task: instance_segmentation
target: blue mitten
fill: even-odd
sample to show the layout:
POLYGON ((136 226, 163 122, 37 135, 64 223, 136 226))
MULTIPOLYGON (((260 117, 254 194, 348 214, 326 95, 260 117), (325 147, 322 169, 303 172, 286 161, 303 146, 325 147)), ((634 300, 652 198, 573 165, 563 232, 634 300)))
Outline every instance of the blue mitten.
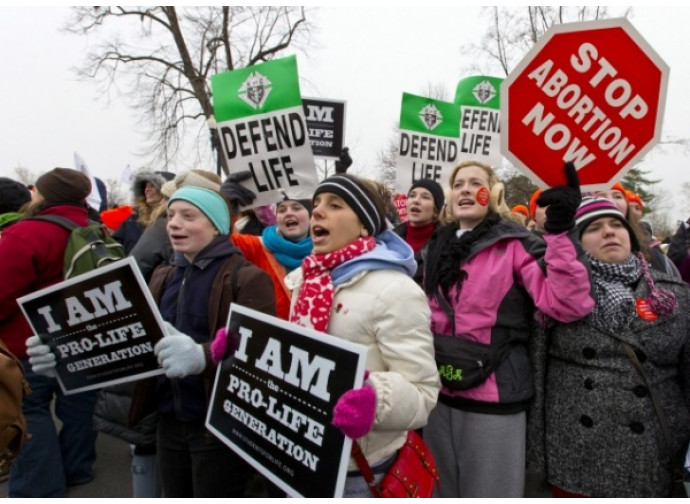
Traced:
POLYGON ((163 322, 168 335, 162 338, 154 347, 154 352, 158 359, 159 363, 164 370, 167 378, 182 378, 189 375, 196 375, 202 373, 206 366, 206 358, 202 346, 194 341, 191 337, 179 331, 168 322, 163 322))
POLYGON ((56 377, 56 357, 48 345, 44 344, 36 334, 26 340, 27 352, 32 371, 37 374, 53 378, 56 377))

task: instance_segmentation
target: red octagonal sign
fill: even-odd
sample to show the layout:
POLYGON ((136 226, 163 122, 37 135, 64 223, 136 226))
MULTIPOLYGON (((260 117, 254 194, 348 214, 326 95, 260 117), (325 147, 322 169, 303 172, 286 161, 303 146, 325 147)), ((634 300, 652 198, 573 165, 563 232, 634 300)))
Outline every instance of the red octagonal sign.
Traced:
POLYGON ((669 71, 665 63, 625 18, 606 20, 555 25, 545 34, 501 85, 502 154, 542 188, 566 183, 562 168, 565 161, 572 161, 577 168, 583 190, 606 190, 657 143, 660 137, 669 71))

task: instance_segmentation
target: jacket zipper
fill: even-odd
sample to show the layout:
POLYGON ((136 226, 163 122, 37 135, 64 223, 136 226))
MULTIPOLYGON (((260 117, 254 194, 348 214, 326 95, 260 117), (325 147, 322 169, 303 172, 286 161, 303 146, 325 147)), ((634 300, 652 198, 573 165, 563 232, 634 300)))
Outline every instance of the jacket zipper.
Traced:
MULTIPOLYGON (((193 270, 192 265, 189 265, 185 270, 177 298, 176 315, 176 324, 180 323, 182 319, 181 307, 183 306, 184 294, 188 278, 190 277, 193 270)), ((175 416, 180 419, 184 418, 181 398, 180 388, 178 379, 171 379, 171 386, 173 397, 173 404, 175 416)))

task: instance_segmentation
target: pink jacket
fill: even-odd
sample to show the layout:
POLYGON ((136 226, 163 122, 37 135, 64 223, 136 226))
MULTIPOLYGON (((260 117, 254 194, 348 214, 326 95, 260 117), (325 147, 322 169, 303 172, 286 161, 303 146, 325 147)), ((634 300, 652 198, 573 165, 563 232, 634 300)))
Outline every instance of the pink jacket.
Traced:
MULTIPOLYGON (((455 287, 450 288, 448 301, 453 310, 457 337, 492 345, 508 342, 515 343, 505 361, 480 385, 466 390, 452 390, 443 386, 439 400, 461 408, 467 406, 472 409, 489 412, 487 406, 472 403, 492 403, 505 410, 512 403, 517 410, 525 409, 527 401, 533 394, 532 370, 527 349, 527 344, 534 321, 534 307, 555 320, 567 323, 582 318, 590 313, 594 305, 590 292, 589 271, 575 231, 553 235, 547 234, 543 240, 520 227, 500 220, 480 242, 473 245, 469 258, 461 267, 467 274, 460 291, 455 287)), ((430 298, 432 333, 449 335, 453 333, 450 320, 435 298, 430 298)))

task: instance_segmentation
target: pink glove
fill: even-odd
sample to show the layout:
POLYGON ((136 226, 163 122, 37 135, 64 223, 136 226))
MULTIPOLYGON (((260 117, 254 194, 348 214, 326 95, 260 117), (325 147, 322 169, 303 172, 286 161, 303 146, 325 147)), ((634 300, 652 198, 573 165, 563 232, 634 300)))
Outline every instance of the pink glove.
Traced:
POLYGON ((360 438, 366 435, 372 428, 374 423, 376 410, 376 394, 374 389, 371 385, 365 384, 362 388, 349 390, 342 395, 338 400, 334 408, 332 424, 341 430, 345 436, 354 439, 360 438))
POLYGON ((229 333, 230 337, 230 348, 228 348, 228 333, 224 327, 218 330, 213 341, 210 346, 211 357, 214 364, 217 364, 225 358, 227 354, 232 354, 238 349, 238 343, 236 338, 232 331, 229 333))

